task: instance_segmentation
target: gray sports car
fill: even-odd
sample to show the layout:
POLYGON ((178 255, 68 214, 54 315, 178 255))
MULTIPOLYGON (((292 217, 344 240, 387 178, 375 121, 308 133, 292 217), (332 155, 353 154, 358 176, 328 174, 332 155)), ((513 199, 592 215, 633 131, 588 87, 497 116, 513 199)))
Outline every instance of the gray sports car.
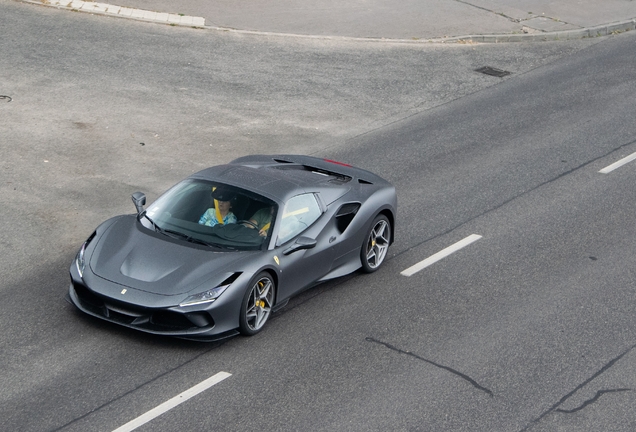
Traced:
POLYGON ((205 169, 178 183, 145 209, 145 195, 137 191, 132 197, 138 213, 114 217, 101 224, 83 244, 70 268, 71 282, 68 298, 83 312, 105 320, 146 332, 190 339, 214 340, 239 334, 254 335, 262 329, 272 312, 283 307, 292 296, 322 281, 342 276, 360 269, 369 273, 380 267, 393 240, 397 202, 395 188, 377 175, 339 162, 306 156, 288 155, 264 156, 242 157, 228 164, 205 169))

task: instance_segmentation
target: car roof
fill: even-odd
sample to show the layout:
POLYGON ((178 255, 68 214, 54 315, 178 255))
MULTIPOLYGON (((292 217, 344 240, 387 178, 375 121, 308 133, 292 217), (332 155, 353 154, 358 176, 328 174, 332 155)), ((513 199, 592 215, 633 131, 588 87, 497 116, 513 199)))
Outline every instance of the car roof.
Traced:
POLYGON ((190 177, 220 182, 253 191, 276 201, 285 202, 291 197, 304 192, 320 192, 327 205, 344 194, 354 185, 361 184, 388 184, 385 180, 367 171, 338 162, 309 156, 291 155, 256 155, 239 158, 225 165, 214 166, 194 174, 190 177))

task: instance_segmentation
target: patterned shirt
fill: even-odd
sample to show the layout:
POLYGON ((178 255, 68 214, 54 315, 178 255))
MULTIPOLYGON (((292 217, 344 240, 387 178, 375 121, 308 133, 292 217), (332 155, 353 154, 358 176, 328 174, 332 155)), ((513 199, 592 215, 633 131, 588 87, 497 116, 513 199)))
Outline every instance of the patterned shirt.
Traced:
MULTIPOLYGON (((198 223, 204 225, 212 227, 219 224, 216 215, 216 208, 210 208, 202 215, 198 223)), ((228 213, 223 219, 223 224, 231 224, 237 222, 237 218, 232 212, 228 212, 228 213)))

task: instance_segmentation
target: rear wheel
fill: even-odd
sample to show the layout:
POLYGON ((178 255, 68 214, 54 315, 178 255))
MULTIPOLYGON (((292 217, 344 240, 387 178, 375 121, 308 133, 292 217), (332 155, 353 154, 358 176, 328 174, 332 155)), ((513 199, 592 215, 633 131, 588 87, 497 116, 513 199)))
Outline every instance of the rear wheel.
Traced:
POLYGON ((239 321, 239 329, 241 334, 249 336, 253 335, 261 331, 271 314, 275 292, 275 284, 271 275, 266 272, 261 272, 252 280, 244 297, 241 309, 239 321))
POLYGON ((391 238, 391 228, 390 223, 387 217, 383 215, 378 215, 373 222, 370 230, 366 237, 361 249, 361 254, 362 268, 364 272, 371 273, 377 270, 383 262, 387 253, 391 238))

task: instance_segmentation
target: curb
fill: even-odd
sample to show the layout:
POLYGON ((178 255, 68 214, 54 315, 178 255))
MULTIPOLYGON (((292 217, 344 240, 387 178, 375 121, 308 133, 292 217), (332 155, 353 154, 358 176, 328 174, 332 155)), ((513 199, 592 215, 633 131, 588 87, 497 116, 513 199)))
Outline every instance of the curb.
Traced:
POLYGON ((140 21, 152 22, 178 26, 205 27, 205 19, 201 17, 188 16, 180 14, 164 13, 124 7, 90 1, 76 0, 19 0, 23 2, 69 10, 109 16, 132 19, 140 21))
POLYGON ((428 43, 497 43, 520 42, 537 42, 582 39, 612 35, 636 29, 636 18, 593 27, 562 31, 518 34, 469 35, 438 38, 418 39, 401 39, 306 35, 245 30, 205 25, 205 18, 199 17, 129 8, 91 1, 75 0, 17 0, 22 2, 68 10, 122 18, 133 19, 139 21, 159 23, 177 26, 186 26, 233 33, 268 36, 331 40, 417 44, 428 43))
POLYGON ((458 43, 465 43, 469 42, 482 43, 524 42, 555 41, 591 38, 612 35, 636 29, 636 19, 632 19, 593 27, 572 30, 526 34, 513 34, 507 35, 503 34, 493 35, 472 35, 439 39, 430 39, 431 42, 458 43))

